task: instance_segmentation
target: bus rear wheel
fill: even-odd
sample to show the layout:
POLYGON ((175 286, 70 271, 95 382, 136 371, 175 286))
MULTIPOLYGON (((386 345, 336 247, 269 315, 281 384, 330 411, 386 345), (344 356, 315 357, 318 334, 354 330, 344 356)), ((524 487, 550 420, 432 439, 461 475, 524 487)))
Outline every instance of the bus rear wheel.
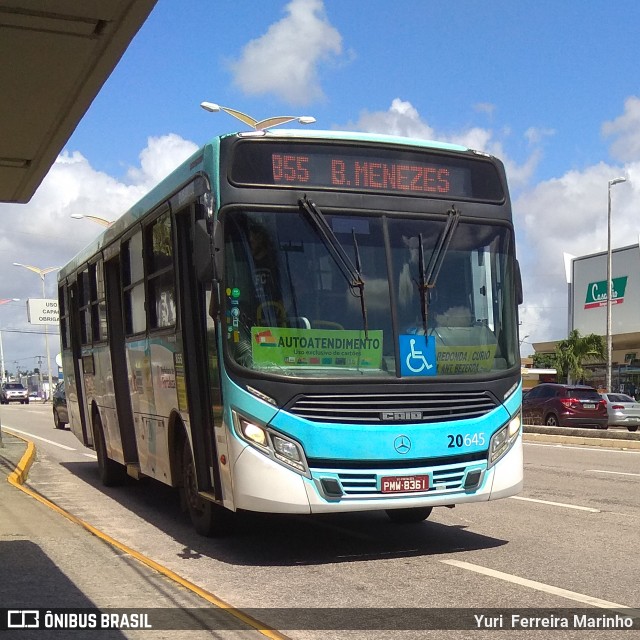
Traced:
POLYGON ((107 453, 103 427, 99 414, 95 412, 92 421, 94 440, 94 445, 98 461, 99 475, 101 481, 103 485, 108 487, 122 485, 127 477, 126 468, 122 465, 108 457, 107 453))
POLYGON ((421 522, 428 518, 432 511, 432 507, 415 507, 413 508, 392 509, 386 510, 387 517, 393 522, 400 524, 408 524, 421 522))
POLYGON ((190 519, 197 533, 204 536, 211 537, 221 536, 229 533, 232 529, 234 518, 234 514, 229 510, 201 497, 198 492, 195 466, 190 445, 186 436, 183 441, 182 464, 181 502, 189 513, 190 519))

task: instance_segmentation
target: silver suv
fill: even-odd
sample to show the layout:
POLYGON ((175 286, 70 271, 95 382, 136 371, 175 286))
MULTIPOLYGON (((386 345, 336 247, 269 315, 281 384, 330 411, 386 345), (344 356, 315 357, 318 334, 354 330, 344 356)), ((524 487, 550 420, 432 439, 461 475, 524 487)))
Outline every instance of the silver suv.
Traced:
POLYGON ((19 402, 22 404, 29 404, 28 390, 20 383, 8 382, 0 386, 0 404, 7 404, 11 402, 19 402))

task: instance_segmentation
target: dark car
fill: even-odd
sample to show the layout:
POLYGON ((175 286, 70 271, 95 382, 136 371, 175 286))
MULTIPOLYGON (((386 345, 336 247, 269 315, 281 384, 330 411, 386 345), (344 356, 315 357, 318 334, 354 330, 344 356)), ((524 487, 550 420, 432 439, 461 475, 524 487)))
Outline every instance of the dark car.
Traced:
POLYGON ((526 424, 541 424, 549 426, 576 427, 594 427, 600 429, 608 429, 608 415, 605 401, 593 387, 581 385, 571 385, 544 383, 532 388, 523 400, 523 419, 526 424))
POLYGON ((64 380, 56 386, 52 395, 53 413, 54 424, 56 429, 62 429, 68 422, 68 416, 64 380))
POLYGON ((11 402, 19 402, 23 404, 28 404, 29 402, 28 390, 20 383, 14 382, 7 382, 0 387, 0 404, 7 404, 11 402))
POLYGON ((637 431, 640 424, 640 403, 630 396, 626 394, 618 393, 603 393, 602 396, 605 400, 607 408, 609 421, 607 422, 612 426, 622 426, 633 432, 637 431))

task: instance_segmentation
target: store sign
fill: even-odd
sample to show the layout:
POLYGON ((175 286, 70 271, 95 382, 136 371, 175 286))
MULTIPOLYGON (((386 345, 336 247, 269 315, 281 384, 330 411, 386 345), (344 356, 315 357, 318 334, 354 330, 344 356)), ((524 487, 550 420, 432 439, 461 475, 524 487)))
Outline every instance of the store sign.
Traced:
MULTIPOLYGON (((607 302, 607 280, 593 282, 588 284, 587 289, 584 309, 598 308, 606 306, 607 302)), ((611 305, 623 303, 627 282, 628 276, 617 277, 612 279, 612 294, 611 305)))

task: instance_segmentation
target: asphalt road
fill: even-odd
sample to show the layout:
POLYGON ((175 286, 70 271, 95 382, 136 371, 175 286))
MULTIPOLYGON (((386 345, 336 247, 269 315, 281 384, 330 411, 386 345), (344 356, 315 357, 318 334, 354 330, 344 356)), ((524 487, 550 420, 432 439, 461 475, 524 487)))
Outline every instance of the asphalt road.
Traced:
MULTIPOLYGON (((202 589, 268 623, 293 638, 366 638, 388 636, 390 631, 373 632, 365 628, 405 628, 402 638, 442 637, 442 631, 426 631, 429 623, 422 612, 445 615, 445 626, 452 626, 450 611, 465 629, 446 631, 446 638, 495 637, 492 627, 511 629, 512 619, 493 610, 509 608, 538 620, 562 619, 576 610, 589 615, 587 622, 614 615, 620 607, 635 607, 636 629, 640 628, 640 593, 637 586, 640 573, 640 451, 525 443, 525 488, 520 496, 499 501, 435 509, 429 520, 418 525, 394 525, 381 513, 302 517, 244 514, 237 535, 220 540, 201 538, 192 531, 173 491, 151 480, 109 490, 98 483, 94 453, 84 449, 70 432, 54 430, 49 406, 35 405, 2 408, 2 426, 31 438, 37 447, 37 458, 29 473, 29 485, 64 509, 202 589), (469 631, 470 609, 486 618, 472 623, 484 631, 469 631), (354 631, 316 630, 333 622, 354 631)), ((84 590, 85 552, 70 545, 78 559, 76 587, 84 590)), ((584 638, 594 630, 554 630, 555 639, 584 638)), ((606 638, 627 638, 634 632, 608 629, 606 638)), ((530 637, 530 630, 510 631, 509 637, 530 637)), ((118 602, 127 607, 125 594, 118 602)))

